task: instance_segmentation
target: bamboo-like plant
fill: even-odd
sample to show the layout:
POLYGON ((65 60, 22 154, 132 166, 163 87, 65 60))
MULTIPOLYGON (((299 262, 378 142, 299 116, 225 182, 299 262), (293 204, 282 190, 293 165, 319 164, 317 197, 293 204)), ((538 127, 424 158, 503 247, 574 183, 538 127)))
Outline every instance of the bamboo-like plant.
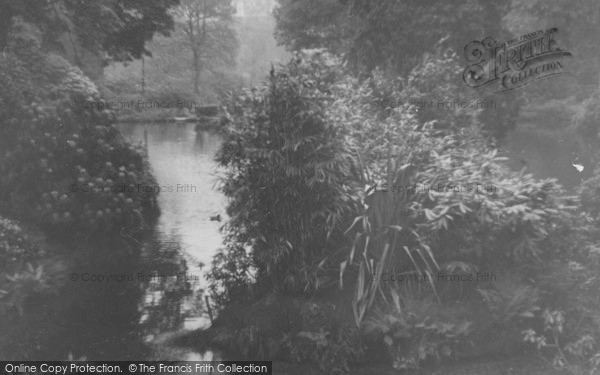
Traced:
MULTIPOLYGON (((368 308, 372 306, 377 294, 381 294, 385 299, 385 293, 381 285, 383 273, 388 273, 408 259, 414 271, 422 275, 426 275, 434 291, 436 286, 432 283, 434 271, 439 267, 429 247, 421 242, 410 217, 409 208, 413 194, 409 191, 397 194, 391 194, 387 188, 394 186, 411 186, 416 172, 415 167, 410 164, 401 165, 401 159, 392 160, 392 145, 388 143, 387 175, 383 188, 373 181, 369 181, 372 185, 365 194, 363 213, 355 219, 353 224, 348 231, 357 226, 358 231, 348 257, 342 264, 343 268, 354 262, 359 244, 363 245, 362 251, 359 255, 359 266, 355 297, 353 303, 355 317, 357 324, 361 322, 368 308)), ((389 289, 393 299, 396 295, 394 289, 389 289)))
POLYGON ((257 278, 275 287, 297 290, 315 290, 334 283, 337 278, 328 275, 335 269, 329 265, 332 258, 339 257, 339 247, 345 240, 341 224, 354 209, 356 195, 352 180, 347 178, 351 173, 351 155, 346 140, 344 128, 325 120, 325 109, 331 99, 330 87, 339 73, 337 62, 324 54, 316 51, 297 55, 291 63, 271 71, 271 75, 261 88, 247 91, 240 96, 228 98, 226 108, 230 121, 224 135, 225 141, 217 159, 227 170, 222 190, 231 201, 227 211, 231 217, 228 227, 235 232, 235 241, 251 249, 253 260, 258 269, 257 278))

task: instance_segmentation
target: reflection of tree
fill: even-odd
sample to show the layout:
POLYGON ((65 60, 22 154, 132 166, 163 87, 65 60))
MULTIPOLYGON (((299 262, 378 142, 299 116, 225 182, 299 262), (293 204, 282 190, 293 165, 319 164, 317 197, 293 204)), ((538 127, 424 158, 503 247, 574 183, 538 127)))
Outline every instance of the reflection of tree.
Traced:
POLYGON ((221 143, 221 140, 219 136, 213 133, 205 131, 199 131, 196 135, 195 150, 202 154, 207 155, 211 157, 215 154, 221 143))
POLYGON ((207 137, 207 133, 203 131, 200 131, 196 133, 196 141, 195 146, 196 144, 196 150, 202 152, 204 148, 207 143, 206 139, 207 137))
POLYGON ((167 242, 158 238, 158 234, 154 234, 153 238, 150 242, 151 246, 145 255, 148 260, 144 265, 143 273, 150 276, 148 280, 142 282, 142 288, 146 294, 146 298, 142 320, 143 329, 148 333, 157 333, 180 328, 184 320, 182 305, 184 301, 193 291, 191 286, 186 279, 188 268, 187 263, 183 256, 183 252, 180 246, 181 239, 176 234, 170 234, 167 242), (159 275, 167 277, 150 277, 153 275, 159 275))
POLYGON ((120 253, 116 249, 127 245, 114 243, 97 246, 93 254, 99 254, 92 259, 79 260, 67 273, 76 273, 80 279, 75 281, 68 280, 56 295, 36 297, 35 304, 26 307, 27 314, 14 322, 14 327, 0 327, 3 335, 19 338, 11 343, 10 352, 2 352, 2 358, 8 360, 49 360, 66 359, 70 352, 76 358, 84 356, 93 360, 130 360, 146 358, 150 351, 142 340, 146 335, 180 328, 185 318, 183 308, 184 301, 192 292, 192 287, 185 278, 176 276, 186 274, 188 267, 176 236, 167 236, 171 241, 159 241, 157 233, 148 233, 144 243, 149 245, 145 248, 128 248, 141 256, 112 258, 105 255, 120 253), (175 275, 175 277, 145 281, 138 281, 138 273, 149 275, 175 275), (83 281, 84 275, 87 280, 92 275, 113 276, 112 281, 83 281))
MULTIPOLYGON (((54 323, 62 324, 63 330, 51 346, 58 346, 59 351, 49 354, 47 359, 65 358, 70 351, 75 357, 84 356, 98 360, 118 359, 123 360, 141 358, 146 354, 146 349, 143 344, 139 329, 139 316, 138 305, 142 297, 142 291, 135 282, 130 281, 116 282, 86 282, 81 280, 77 282, 69 282, 60 293, 58 299, 60 312, 59 321, 54 323)), ((136 262, 131 259, 121 259, 117 260, 97 262, 91 259, 88 264, 77 269, 78 274, 99 275, 132 275, 132 271, 136 266, 136 262)))
POLYGON ((149 134, 153 140, 157 143, 161 144, 172 143, 176 143, 182 139, 187 139, 187 129, 193 125, 189 123, 181 124, 174 124, 162 124, 154 126, 149 126, 148 129, 149 134))

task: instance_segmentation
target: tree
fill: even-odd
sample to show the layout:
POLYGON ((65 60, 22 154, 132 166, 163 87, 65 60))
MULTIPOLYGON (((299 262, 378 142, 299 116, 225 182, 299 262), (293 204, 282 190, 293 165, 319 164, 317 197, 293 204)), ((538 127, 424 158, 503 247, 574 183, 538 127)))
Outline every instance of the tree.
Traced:
POLYGON ((293 50, 316 48, 326 48, 333 52, 340 52, 342 46, 349 37, 349 32, 344 29, 351 23, 347 16, 347 8, 339 0, 304 0, 300 1, 290 0, 277 0, 278 4, 274 11, 274 15, 277 22, 275 36, 279 43, 293 50))
POLYGON ((558 28, 555 38, 558 47, 572 53, 572 57, 564 61, 564 70, 567 74, 537 81, 518 90, 523 100, 519 127, 512 138, 511 155, 518 155, 519 160, 514 162, 527 166, 539 176, 550 176, 558 178, 563 186, 571 188, 581 183, 582 179, 591 177, 596 166, 600 160, 600 128, 598 120, 600 116, 600 108, 597 104, 600 96, 600 44, 589 42, 591 36, 600 34, 600 3, 593 0, 581 0, 576 7, 566 0, 531 1, 514 0, 505 18, 508 29, 517 37, 537 30, 558 28), (580 171, 573 167, 575 163, 583 165, 585 170, 580 171))
POLYGON ((192 63, 194 75, 194 93, 199 94, 200 75, 205 68, 212 72, 217 72, 223 65, 234 65, 238 44, 233 26, 233 17, 235 10, 231 0, 184 0, 180 6, 176 8, 174 12, 179 31, 183 33, 187 47, 191 50, 193 59, 192 63))
POLYGON ((272 12, 272 5, 268 4, 272 1, 258 0, 243 3, 243 14, 238 14, 237 21, 238 33, 241 46, 238 57, 237 70, 244 79, 245 85, 254 86, 264 79, 264 75, 270 69, 271 63, 286 61, 289 59, 289 54, 283 47, 278 46, 273 34, 275 27, 275 22, 272 12))
POLYGON ((32 2, 26 2, 15 0, 0 0, 0 50, 4 50, 7 45, 13 22, 17 17, 38 27, 44 36, 44 45, 65 50, 60 38, 67 37, 73 49, 82 48, 94 54, 100 54, 105 60, 128 61, 139 58, 144 54, 149 56, 149 51, 143 46, 157 33, 167 35, 173 26, 173 21, 167 10, 178 4, 179 0, 105 0, 90 2, 75 0, 47 0, 32 2))
MULTIPOLYGON (((508 32, 504 26, 503 17, 508 11, 509 1, 492 2, 481 0, 462 0, 450 3, 439 0, 409 0, 405 1, 389 0, 376 1, 356 0, 279 0, 274 13, 277 21, 276 35, 278 42, 293 50, 305 48, 326 48, 330 51, 341 55, 355 75, 367 77, 380 68, 392 79, 398 76, 408 78, 412 70, 439 49, 452 51, 461 56, 465 45, 474 40, 481 40, 491 35, 499 40, 508 39, 508 32)), ((501 99, 495 100, 499 108, 494 110, 492 117, 483 112, 480 119, 484 124, 485 131, 501 140, 515 125, 515 114, 519 112, 515 95, 506 95, 501 99)), ((453 77, 430 83, 434 85, 447 85, 453 77)), ((487 100, 484 93, 479 99, 487 100)), ((435 101, 440 98, 430 96, 435 101)))
POLYGON ((405 74, 418 64, 423 53, 430 51, 439 40, 446 38, 446 43, 456 51, 461 51, 468 42, 475 39, 493 35, 499 38, 503 37, 502 16, 507 11, 508 1, 492 2, 477 0, 464 0, 450 3, 438 0, 419 1, 415 0, 406 1, 388 0, 374 2, 363 0, 329 0, 325 1, 305 0, 296 1, 288 0, 278 0, 279 5, 274 12, 278 23, 276 33, 278 41, 291 49, 310 48, 327 48, 335 52, 344 54, 353 67, 363 72, 378 67, 405 74))

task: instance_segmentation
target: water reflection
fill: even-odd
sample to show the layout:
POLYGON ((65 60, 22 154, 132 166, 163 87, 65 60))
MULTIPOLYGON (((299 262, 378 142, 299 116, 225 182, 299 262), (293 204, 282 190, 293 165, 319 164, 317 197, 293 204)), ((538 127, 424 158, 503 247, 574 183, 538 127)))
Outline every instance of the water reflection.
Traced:
MULTIPOLYGON (((204 314, 202 291, 204 284, 203 266, 210 264, 213 254, 223 244, 219 230, 220 222, 210 220, 211 216, 224 215, 225 199, 215 188, 217 169, 213 158, 220 145, 220 138, 212 133, 193 130, 196 125, 189 123, 155 125, 125 124, 120 126, 122 133, 133 142, 141 142, 146 144, 150 164, 153 172, 162 191, 158 199, 161 212, 153 238, 149 241, 145 252, 146 262, 153 262, 159 259, 174 261, 180 257, 179 263, 188 271, 185 281, 194 293, 188 292, 184 296, 174 292, 164 298, 182 298, 181 306, 166 304, 169 309, 182 308, 173 314, 183 319, 185 329, 195 329, 207 324, 207 318, 204 314)), ((145 298, 155 301, 154 296, 145 298)))
MULTIPOLYGON (((63 332, 60 344, 65 343, 65 349, 76 358, 84 356, 99 360, 143 358, 147 354, 147 350, 142 343, 142 335, 138 328, 141 313, 138 303, 143 295, 143 290, 138 283, 134 281, 132 271, 136 266, 135 262, 122 262, 98 263, 92 262, 76 267, 79 279, 78 281, 69 280, 59 296, 60 305, 66 307, 60 316, 64 319, 63 332), (123 278, 124 275, 132 275, 129 280, 123 278), (110 277, 112 281, 106 282, 110 277), (101 281, 100 274, 104 277, 101 281)), ((47 359, 65 359, 65 352, 50 354, 47 359)))
POLYGON ((183 250, 191 259, 208 264, 217 248, 222 245, 218 222, 210 221, 210 216, 219 214, 223 217, 225 202, 223 196, 214 189, 216 168, 213 158, 220 144, 219 136, 206 132, 194 132, 194 124, 188 123, 181 124, 153 125, 126 124, 121 126, 122 133, 134 142, 143 142, 145 130, 147 134, 147 143, 149 160, 160 187, 170 190, 159 195, 159 202, 161 209, 161 216, 157 225, 160 241, 165 243, 179 240, 183 250))

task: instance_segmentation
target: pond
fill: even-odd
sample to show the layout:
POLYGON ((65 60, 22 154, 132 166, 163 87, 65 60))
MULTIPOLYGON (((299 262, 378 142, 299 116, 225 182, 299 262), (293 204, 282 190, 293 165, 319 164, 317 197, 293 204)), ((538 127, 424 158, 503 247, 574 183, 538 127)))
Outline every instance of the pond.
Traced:
MULTIPOLYGON (((151 247, 144 254, 149 265, 156 260, 157 253, 174 250, 188 268, 185 276, 174 275, 173 279, 183 279, 190 283, 196 297, 205 285, 203 268, 208 269, 213 255, 223 242, 219 230, 221 222, 213 219, 224 217, 225 198, 216 190, 217 178, 217 167, 213 157, 221 144, 218 136, 206 131, 194 131, 195 125, 191 123, 170 123, 161 125, 121 124, 120 129, 125 137, 134 143, 141 142, 147 149, 150 164, 160 190, 159 203, 161 214, 156 226, 153 239, 144 246, 151 247)), ((185 301, 182 312, 185 317, 183 323, 185 329, 196 329, 206 324, 206 316, 193 313, 194 306, 190 306, 190 301, 185 301)), ((154 279, 150 274, 149 279, 154 279)))

